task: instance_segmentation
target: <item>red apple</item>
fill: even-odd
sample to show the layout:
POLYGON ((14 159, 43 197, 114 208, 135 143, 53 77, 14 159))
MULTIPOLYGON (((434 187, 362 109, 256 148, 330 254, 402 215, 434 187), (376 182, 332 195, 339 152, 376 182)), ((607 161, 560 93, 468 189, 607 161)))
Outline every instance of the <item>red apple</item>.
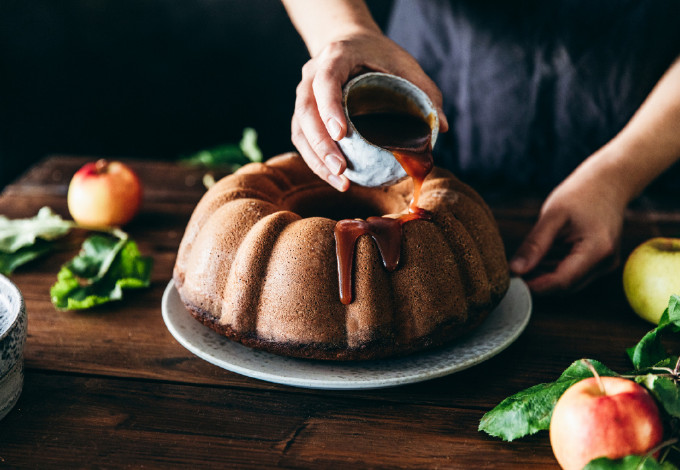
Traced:
POLYGON ((95 162, 88 163, 75 173, 70 183, 68 191, 68 207, 72 217, 79 224, 87 227, 98 228, 105 228, 124 225, 130 221, 137 213, 141 204, 142 194, 142 186, 138 177, 128 166, 120 162, 114 161, 109 162, 102 159, 95 162))
POLYGON ((578 382, 569 388, 559 399, 554 409, 550 426, 550 440, 556 459, 564 470, 580 470, 590 461, 599 457, 618 459, 628 455, 644 455, 662 441, 663 427, 657 405, 645 388, 631 380, 615 377, 593 377, 578 382))

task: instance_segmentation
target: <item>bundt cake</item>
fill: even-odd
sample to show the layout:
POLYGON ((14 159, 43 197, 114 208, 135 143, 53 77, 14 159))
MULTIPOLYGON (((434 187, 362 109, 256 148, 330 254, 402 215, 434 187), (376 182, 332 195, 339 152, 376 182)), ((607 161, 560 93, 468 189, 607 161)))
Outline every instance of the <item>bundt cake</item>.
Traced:
POLYGON ((189 311, 199 320, 219 333, 248 346, 294 357, 341 360, 373 359, 406 354, 440 345, 473 330, 499 302, 509 286, 509 274, 503 244, 491 212, 479 195, 447 171, 436 167, 425 180, 421 190, 419 206, 429 212, 429 218, 403 223, 398 269, 390 272, 383 267, 379 250, 370 236, 359 236, 354 249, 351 303, 340 302, 334 230, 338 220, 407 213, 414 184, 409 178, 389 187, 371 188, 354 185, 341 194, 313 174, 299 155, 291 153, 248 165, 217 182, 203 197, 192 215, 181 243, 173 275, 176 288, 189 311))

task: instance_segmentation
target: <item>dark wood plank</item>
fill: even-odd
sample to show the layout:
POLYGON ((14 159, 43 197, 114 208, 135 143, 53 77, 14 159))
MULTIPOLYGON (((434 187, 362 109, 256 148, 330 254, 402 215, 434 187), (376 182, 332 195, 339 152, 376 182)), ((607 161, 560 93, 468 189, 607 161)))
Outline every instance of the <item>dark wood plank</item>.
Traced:
MULTIPOLYGON (((174 385, 154 382, 100 379, 65 375, 39 374, 28 372, 24 391, 17 405, 0 427, 0 466, 46 468, 118 468, 125 467, 178 468, 273 467, 279 457, 271 448, 289 438, 302 420, 301 403, 292 403, 283 396, 276 397, 263 393, 258 399, 245 391, 174 385)), ((319 407, 319 399, 313 406, 319 407)))
MULTIPOLYGON (((78 251, 62 252, 21 269, 12 278, 25 293, 29 314, 29 339, 26 356, 27 364, 31 368, 143 378, 160 378, 199 383, 250 383, 254 382, 220 370, 196 358, 179 346, 167 331, 160 316, 160 300, 164 289, 171 276, 177 247, 192 207, 189 202, 179 209, 176 205, 153 201, 150 211, 126 228, 138 242, 143 253, 151 255, 155 261, 151 289, 130 293, 124 302, 100 308, 92 312, 56 312, 49 300, 49 288, 55 281, 59 266, 78 251)), ((514 384, 516 389, 550 379, 572 361, 582 357, 615 360, 614 366, 626 368, 624 350, 635 342, 649 327, 632 314, 623 297, 619 283, 620 272, 616 272, 600 283, 576 297, 554 301, 537 299, 533 320, 520 346, 505 353, 505 362, 525 365, 526 371, 512 370, 503 379, 506 386, 514 384), (579 327, 585 323, 591 331, 584 335, 579 327), (521 381, 512 375, 522 376, 521 381)), ((508 245, 516 245, 531 227, 530 209, 525 209, 523 215, 513 214, 498 220, 508 245)), ((16 196, 9 193, 0 198, 0 208, 24 208, 29 203, 35 211, 47 200, 63 202, 63 197, 45 196, 16 196)), ((83 158, 60 158, 46 161, 46 166, 79 167, 83 158)), ((658 225, 637 223, 632 227, 640 240, 651 235, 658 225)), ((489 394, 481 406, 487 406, 501 398, 505 392, 499 391, 498 395, 489 394)), ((537 209, 540 205, 525 202, 527 208, 537 209)), ((30 172, 26 178, 30 180, 37 179, 30 172)), ((38 168, 37 173, 51 174, 38 168)))
MULTIPOLYGON (((194 206, 205 190, 195 183, 204 170, 187 170, 172 163, 128 161, 143 177, 147 190, 142 211, 126 229, 144 252, 155 259, 151 288, 128 293, 123 301, 86 312, 56 312, 49 299, 49 290, 61 265, 74 255, 87 233, 78 230, 69 236, 70 247, 20 269, 11 277, 25 295, 29 319, 29 336, 25 353, 27 376, 25 392, 15 410, 0 424, 0 467, 66 468, 71 467, 215 467, 264 468, 276 466, 291 468, 401 467, 406 468, 555 468, 546 433, 509 444, 476 432, 480 417, 504 398, 529 386, 555 379, 570 363, 584 357, 594 358, 623 373, 631 367, 624 351, 652 327, 635 316, 623 297, 620 268, 579 293, 563 297, 536 297, 531 322, 521 338, 500 355, 474 368, 436 380, 385 390, 343 391, 313 391, 262 382, 222 370, 199 359, 180 346, 168 332, 161 317, 161 295, 171 276, 179 242, 194 206)), ((91 157, 57 157, 46 159, 0 195, 0 214, 12 217, 30 217, 46 204, 68 218, 65 196, 70 175, 91 157)), ((679 236, 680 210, 661 210, 642 204, 628 211, 621 248, 624 257, 639 243, 653 236, 679 236)), ((539 199, 503 200, 493 207, 510 256, 534 223, 540 208, 539 199)), ((680 341, 670 345, 680 351, 680 341)))
POLYGON ((306 421, 293 442, 289 443, 281 462, 284 467, 333 468, 365 467, 374 468, 427 468, 482 469, 517 468, 530 469, 558 469, 549 444, 544 435, 509 444, 478 435, 471 434, 478 424, 478 413, 465 409, 443 409, 405 404, 396 406, 384 406, 372 407, 360 403, 339 412, 332 410, 327 414, 315 416, 306 421))
MULTIPOLYGON (((172 256, 155 256, 165 264, 167 270, 155 271, 152 289, 130 293, 123 302, 87 312, 56 312, 49 301, 48 290, 55 277, 26 273, 15 276, 15 281, 27 294, 26 302, 29 314, 29 338, 26 350, 26 363, 28 368, 114 376, 162 379, 180 382, 260 387, 266 384, 226 372, 195 357, 180 346, 168 332, 161 318, 160 305, 162 293, 168 279, 172 256)), ((585 309, 578 299, 537 299, 532 320, 527 330, 517 343, 492 361, 468 371, 462 378, 457 375, 440 380, 439 386, 453 389, 445 397, 432 393, 433 387, 399 388, 384 394, 392 400, 437 402, 454 400, 471 405, 488 408, 513 392, 540 382, 552 380, 573 361, 583 357, 598 359, 623 372, 630 366, 624 352, 651 327, 631 313, 620 291, 614 275, 581 294, 594 299, 585 309)))
POLYGON ((557 468, 545 435, 508 445, 476 433, 479 410, 411 404, 390 404, 368 397, 359 399, 351 394, 307 393, 180 385, 153 381, 133 381, 28 372, 23 393, 16 408, 8 415, 0 429, 0 466, 46 468, 271 468, 275 466, 286 468, 508 468, 512 465, 528 468, 557 468))
MULTIPOLYGON (((116 158, 129 165, 138 175, 145 189, 145 201, 166 202, 196 200, 206 191, 202 181, 203 175, 209 171, 200 167, 193 167, 169 161, 139 160, 123 158, 116 158)), ((7 186, 4 191, 5 195, 65 197, 68 189, 68 185, 75 172, 87 162, 96 161, 99 157, 91 156, 77 156, 55 155, 47 157, 29 170, 15 182, 7 186)), ((227 173, 222 170, 216 171, 210 171, 217 179, 227 173)))

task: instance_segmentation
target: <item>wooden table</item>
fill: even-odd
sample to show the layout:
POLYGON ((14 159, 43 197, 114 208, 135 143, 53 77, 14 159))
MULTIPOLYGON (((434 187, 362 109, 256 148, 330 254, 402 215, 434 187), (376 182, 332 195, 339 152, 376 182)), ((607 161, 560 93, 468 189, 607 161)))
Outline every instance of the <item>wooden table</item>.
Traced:
MULTIPOLYGON (((146 191, 142 212, 127 229, 144 254, 153 256, 155 263, 150 289, 128 293, 124 301, 89 312, 59 312, 50 304, 49 291, 59 268, 75 252, 61 252, 21 268, 11 277, 25 297, 29 318, 24 391, 15 409, 0 423, 0 468, 77 468, 81 467, 216 468, 475 468, 556 468, 546 432, 507 444, 476 430, 481 416, 507 396, 538 383, 553 380, 573 361, 583 357, 598 359, 619 372, 630 368, 624 351, 651 328, 632 313, 622 294, 620 269, 580 293, 560 298, 535 298, 531 322, 519 340, 498 356, 472 369, 430 381, 388 389, 356 391, 317 391, 267 383, 229 372, 198 359, 174 340, 161 318, 161 296, 171 276, 178 245, 192 209, 204 191, 201 181, 203 171, 186 169, 172 163, 128 161, 142 177, 146 191)), ((33 216, 45 204, 67 218, 66 191, 71 175, 89 158, 53 157, 46 159, 5 190, 0 199, 0 214, 13 218, 33 216)), ((660 212, 651 207, 628 213, 623 243, 623 256, 644 239, 658 235, 680 235, 680 210, 660 212)), ((539 200, 508 200, 493 206, 510 253, 536 220, 539 200)))

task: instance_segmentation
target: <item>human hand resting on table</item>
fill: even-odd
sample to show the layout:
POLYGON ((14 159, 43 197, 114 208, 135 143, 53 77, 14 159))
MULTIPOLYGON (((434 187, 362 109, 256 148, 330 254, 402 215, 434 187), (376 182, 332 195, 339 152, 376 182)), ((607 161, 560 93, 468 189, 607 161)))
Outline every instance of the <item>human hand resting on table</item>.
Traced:
POLYGON ((617 191, 616 182, 598 182, 577 172, 568 178, 552 192, 543 204, 538 221, 521 245, 509 265, 513 273, 524 277, 532 291, 539 293, 549 293, 557 291, 577 291, 594 279, 616 268, 620 261, 619 248, 627 197, 617 191))
POLYGON ((569 290, 576 290, 595 278, 614 268, 618 263, 618 246, 623 224, 623 217, 626 206, 658 176, 680 159, 680 57, 669 68, 635 114, 619 134, 588 158, 551 193, 544 203, 537 223, 520 247, 509 266, 513 272, 526 278, 531 289, 538 293, 569 290))
POLYGON ((320 177, 341 192, 349 188, 349 180, 342 174, 346 167, 345 158, 335 142, 343 138, 348 130, 342 104, 342 87, 350 78, 363 72, 374 71, 394 74, 409 80, 425 91, 439 111, 440 131, 444 132, 449 128, 442 110, 442 95, 434 82, 426 75, 413 57, 381 32, 362 2, 337 2, 313 0, 309 2, 295 0, 284 3, 308 47, 312 57, 303 67, 301 81, 297 87, 295 108, 291 126, 291 139, 308 166, 320 177))

